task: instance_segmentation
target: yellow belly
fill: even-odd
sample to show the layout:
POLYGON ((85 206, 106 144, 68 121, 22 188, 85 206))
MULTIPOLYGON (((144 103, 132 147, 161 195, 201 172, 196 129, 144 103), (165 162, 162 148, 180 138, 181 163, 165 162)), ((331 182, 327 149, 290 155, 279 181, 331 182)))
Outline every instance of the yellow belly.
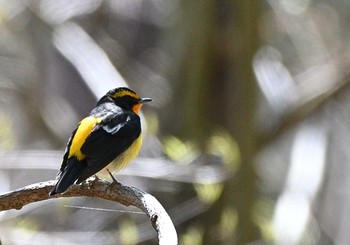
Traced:
POLYGON ((142 141, 142 136, 140 133, 140 135, 133 143, 129 148, 113 161, 102 170, 96 174, 98 177, 103 178, 105 177, 107 173, 106 169, 107 169, 113 173, 115 173, 121 170, 127 166, 138 154, 141 147, 142 141))

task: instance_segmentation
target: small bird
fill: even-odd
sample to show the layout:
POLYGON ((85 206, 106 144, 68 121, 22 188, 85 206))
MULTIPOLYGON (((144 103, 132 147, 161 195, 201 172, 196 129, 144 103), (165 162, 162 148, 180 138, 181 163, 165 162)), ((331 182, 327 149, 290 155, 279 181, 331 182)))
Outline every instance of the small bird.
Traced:
POLYGON ((90 114, 81 121, 73 132, 67 143, 61 167, 57 175, 57 181, 54 187, 49 194, 50 196, 67 191, 69 187, 74 184, 78 184, 105 168, 106 166, 113 171, 117 171, 127 166, 137 155, 140 149, 142 141, 141 126, 140 118, 138 114, 143 103, 153 101, 149 98, 141 98, 133 91, 124 87, 120 87, 111 90, 98 101, 97 104, 90 114))

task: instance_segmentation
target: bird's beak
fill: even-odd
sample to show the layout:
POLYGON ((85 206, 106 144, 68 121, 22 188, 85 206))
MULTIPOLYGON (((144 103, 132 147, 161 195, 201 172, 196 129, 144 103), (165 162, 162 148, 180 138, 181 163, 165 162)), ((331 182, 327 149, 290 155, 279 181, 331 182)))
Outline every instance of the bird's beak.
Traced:
POLYGON ((150 98, 141 98, 139 101, 140 104, 151 102, 153 100, 150 98))

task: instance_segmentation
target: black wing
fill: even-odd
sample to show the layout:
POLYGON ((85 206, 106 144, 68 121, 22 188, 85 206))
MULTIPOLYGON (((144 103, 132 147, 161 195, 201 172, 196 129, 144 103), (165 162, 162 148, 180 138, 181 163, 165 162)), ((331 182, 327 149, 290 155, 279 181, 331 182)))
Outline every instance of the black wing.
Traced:
POLYGON ((140 117, 132 112, 125 112, 124 112, 110 116, 97 125, 95 127, 81 148, 81 152, 86 156, 87 162, 87 166, 78 178, 77 184, 85 180, 85 179, 99 171, 105 167, 128 148, 139 136, 141 132, 140 117))
POLYGON ((70 146, 71 148, 72 141, 78 128, 76 128, 72 133, 69 139, 65 149, 62 163, 59 171, 57 175, 59 177, 62 172, 66 167, 68 163, 68 158, 69 152, 70 146))
POLYGON ((81 163, 79 163, 77 159, 73 158, 69 159, 68 157, 70 148, 77 129, 75 129, 72 133, 71 137, 69 139, 65 150, 61 167, 56 177, 57 181, 54 187, 50 192, 49 195, 51 196, 66 191, 74 182, 79 174, 79 171, 85 166, 81 163), (71 160, 72 162, 69 161, 71 160))

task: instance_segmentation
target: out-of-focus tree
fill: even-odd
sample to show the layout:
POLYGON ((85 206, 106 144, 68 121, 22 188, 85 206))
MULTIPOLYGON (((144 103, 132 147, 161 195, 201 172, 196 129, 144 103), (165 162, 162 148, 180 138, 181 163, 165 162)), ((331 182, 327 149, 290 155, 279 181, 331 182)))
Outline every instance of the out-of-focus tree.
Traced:
MULTIPOLYGON (((173 110, 167 115, 170 128, 181 138, 195 141, 206 155, 211 153, 207 142, 219 131, 228 138, 234 138, 239 146, 239 151, 241 164, 233 179, 224 184, 218 184, 223 190, 209 210, 201 215, 202 227, 204 233, 203 244, 242 244, 259 239, 258 229, 253 220, 252 211, 257 198, 256 183, 256 176, 254 172, 254 157, 256 153, 257 138, 255 131, 257 91, 255 79, 252 67, 252 61, 258 46, 258 19, 259 3, 243 1, 205 1, 199 5, 193 1, 182 1, 183 12, 180 28, 184 27, 184 37, 182 55, 179 59, 181 74, 175 78, 180 81, 174 84, 173 110), (226 224, 225 219, 233 221, 226 224)), ((237 162, 226 162, 227 171, 237 171, 237 162)), ((223 154, 236 154, 234 146, 222 151, 223 154)), ((206 160, 202 158, 203 164, 221 164, 210 161, 208 155, 206 160)), ((216 141, 217 147, 225 148, 224 142, 216 141)), ((209 184, 201 188, 211 188, 209 184)))

